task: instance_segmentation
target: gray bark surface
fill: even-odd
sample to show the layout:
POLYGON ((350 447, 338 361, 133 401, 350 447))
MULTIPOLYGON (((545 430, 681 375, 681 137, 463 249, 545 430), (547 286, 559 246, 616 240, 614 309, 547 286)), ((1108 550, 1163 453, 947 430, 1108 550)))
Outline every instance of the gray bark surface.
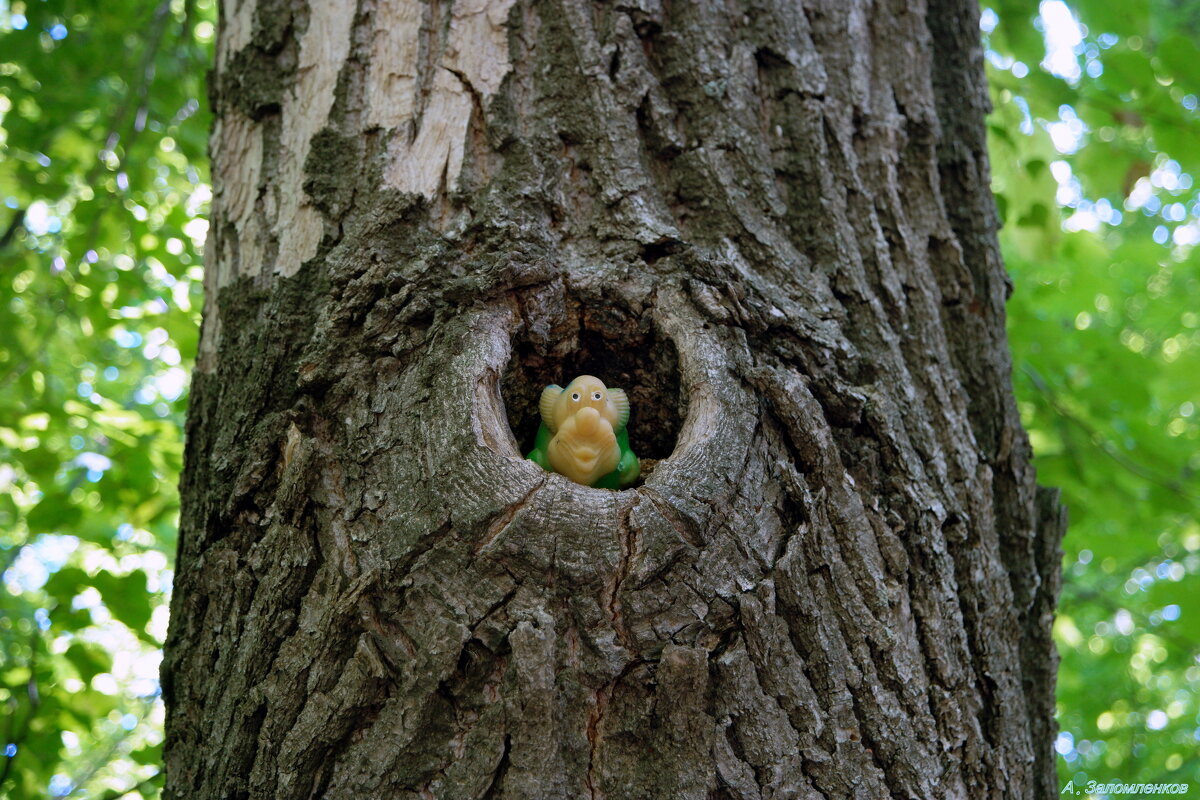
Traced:
POLYGON ((229 1, 225 5, 213 82, 215 182, 204 340, 192 390, 178 560, 164 670, 167 798, 754 798, 1044 798, 1056 794, 1052 749, 1056 657, 1050 637, 1065 520, 1054 493, 1038 490, 1012 394, 1003 309, 1009 288, 998 251, 982 120, 987 107, 976 7, 966 0, 621 2, 441 0, 413 5, 366 0, 319 12, 300 0, 229 1), (652 468, 642 485, 619 492, 581 487, 521 459, 533 440, 538 392, 587 371, 629 391, 632 447, 652 468), (492 29, 511 63, 482 82, 455 38, 483 8, 504 10, 492 29), (417 186, 405 158, 443 144, 432 125, 461 99, 465 128, 430 186, 417 186), (415 73, 380 73, 402 48, 385 45, 407 12, 415 73), (379 86, 404 95, 401 106, 383 106, 379 86))

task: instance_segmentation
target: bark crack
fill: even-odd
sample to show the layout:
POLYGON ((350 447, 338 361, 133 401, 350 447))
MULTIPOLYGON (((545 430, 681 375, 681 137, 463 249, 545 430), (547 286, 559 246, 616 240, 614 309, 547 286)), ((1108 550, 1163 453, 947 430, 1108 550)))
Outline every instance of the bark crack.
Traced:
POLYGON ((473 555, 477 556, 497 539, 508 527, 518 513, 532 502, 533 496, 546 484, 546 479, 543 475, 538 481, 522 498, 506 507, 503 511, 489 526, 484 536, 474 547, 473 555))
POLYGON ((612 685, 593 691, 593 706, 588 718, 586 732, 589 745, 589 756, 587 772, 585 778, 590 800, 604 800, 604 795, 598 786, 597 765, 597 753, 602 739, 599 728, 616 681, 612 685))
POLYGON ((607 597, 605 605, 617 635, 623 646, 630 652, 635 652, 635 644, 623 618, 620 591, 629 574, 633 555, 636 551, 638 535, 636 526, 632 524, 630 518, 633 510, 640 502, 640 495, 634 502, 625 506, 620 515, 618 523, 618 539, 621 550, 619 561, 606 589, 607 597))

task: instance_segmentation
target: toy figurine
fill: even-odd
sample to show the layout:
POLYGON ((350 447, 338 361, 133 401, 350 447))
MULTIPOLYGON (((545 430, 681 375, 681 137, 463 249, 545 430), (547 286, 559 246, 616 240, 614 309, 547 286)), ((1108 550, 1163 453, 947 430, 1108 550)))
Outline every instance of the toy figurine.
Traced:
POLYGON ((565 389, 553 384, 543 390, 539 403, 541 420, 534 448, 527 457, 546 470, 559 473, 578 483, 594 487, 615 489, 630 486, 640 474, 639 461, 630 448, 626 429, 629 413, 629 399, 622 389, 608 388, 596 377, 583 375, 572 381, 565 389))

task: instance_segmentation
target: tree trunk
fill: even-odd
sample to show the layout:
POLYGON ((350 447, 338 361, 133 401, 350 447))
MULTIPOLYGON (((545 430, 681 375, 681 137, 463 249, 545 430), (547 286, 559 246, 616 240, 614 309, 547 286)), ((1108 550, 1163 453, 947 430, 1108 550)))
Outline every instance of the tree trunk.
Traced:
POLYGON ((179 553, 162 687, 167 701, 167 798, 1043 798, 1057 794, 1052 753, 1055 656, 1050 637, 1064 519, 1053 494, 1038 491, 1011 391, 1003 307, 1009 288, 997 248, 982 119, 987 107, 976 7, 967 0, 806 1, 370 0, 225 0, 212 83, 214 200, 207 261, 207 306, 191 400, 179 553), (630 393, 630 444, 644 460, 645 482, 621 492, 583 487, 520 458, 533 442, 539 390, 584 372, 630 393))

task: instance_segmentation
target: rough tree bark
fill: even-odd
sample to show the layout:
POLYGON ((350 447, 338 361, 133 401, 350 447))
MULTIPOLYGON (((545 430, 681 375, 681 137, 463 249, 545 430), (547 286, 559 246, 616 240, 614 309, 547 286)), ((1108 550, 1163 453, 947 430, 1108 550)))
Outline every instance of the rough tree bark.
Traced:
POLYGON ((1054 654, 1049 632, 1057 592, 1063 515, 1053 494, 1037 490, 1011 392, 1003 308, 1009 288, 998 253, 982 122, 987 105, 975 8, 970 0, 622 0, 225 0, 212 83, 215 198, 207 256, 207 307, 189 418, 181 537, 163 684, 167 705, 167 798, 1044 798, 1056 793, 1052 755, 1054 654), (631 393, 631 444, 653 467, 642 485, 619 492, 582 487, 527 463, 540 387, 588 372, 631 393))

